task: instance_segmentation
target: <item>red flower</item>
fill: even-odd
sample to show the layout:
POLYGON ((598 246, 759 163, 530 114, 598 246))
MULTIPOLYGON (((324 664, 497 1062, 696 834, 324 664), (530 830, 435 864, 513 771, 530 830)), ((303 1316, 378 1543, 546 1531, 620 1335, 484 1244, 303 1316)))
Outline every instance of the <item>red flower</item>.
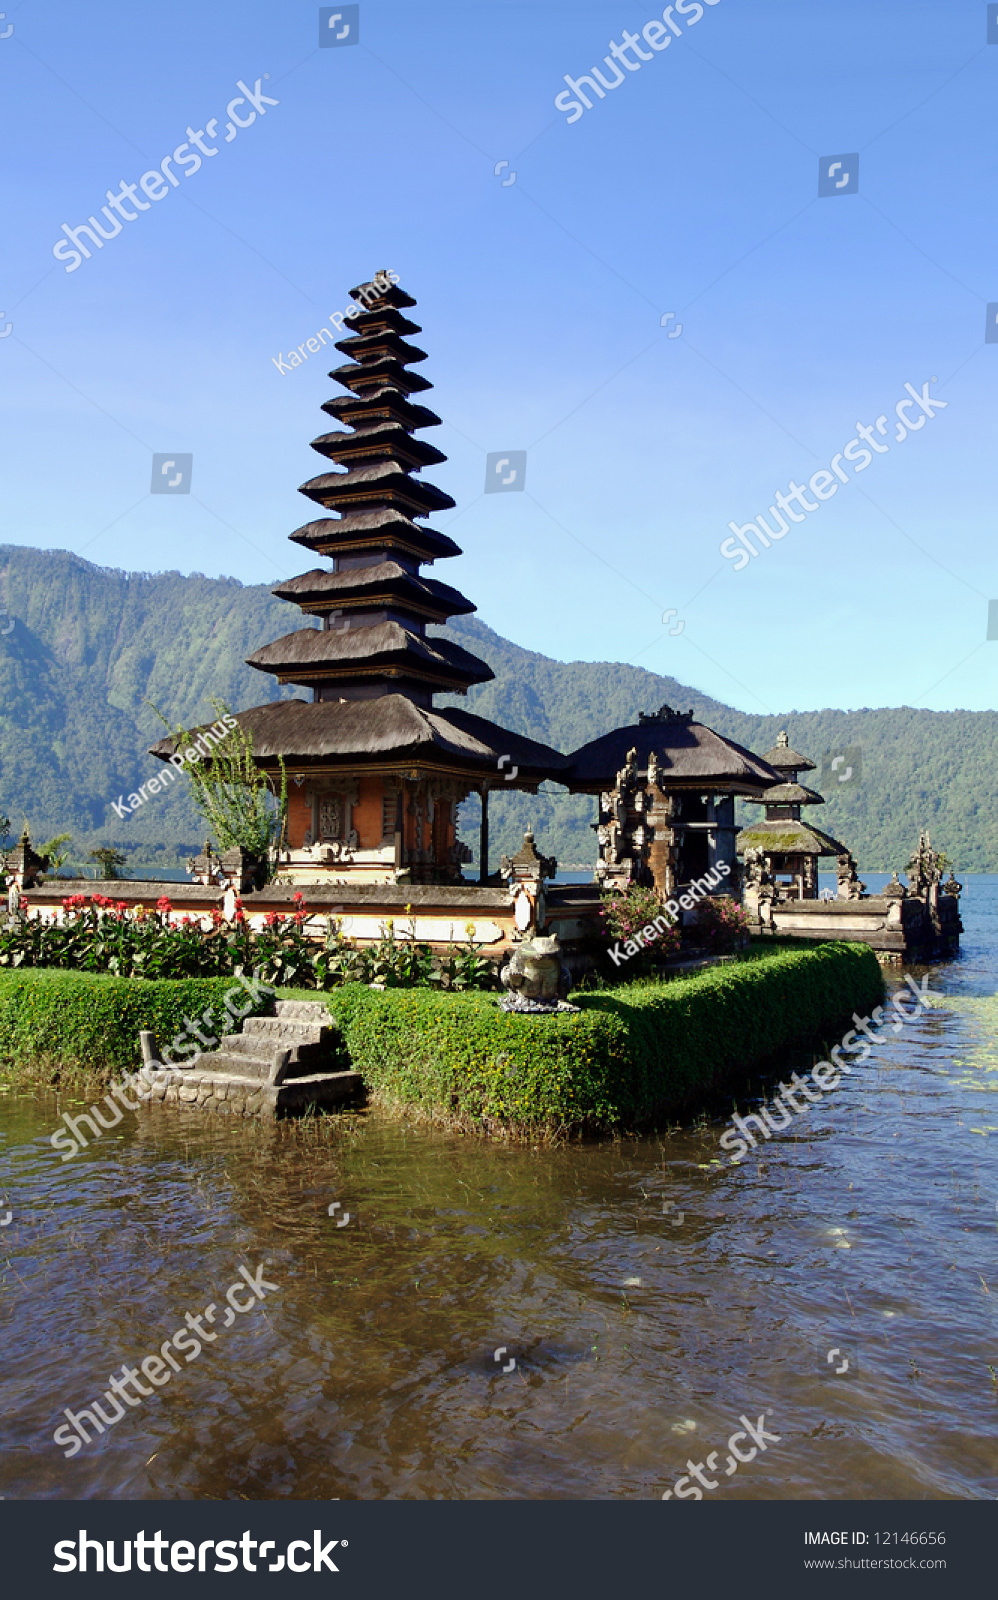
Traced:
POLYGON ((274 912, 267 912, 264 917, 264 923, 269 928, 279 928, 284 919, 280 913, 274 912))
POLYGON ((163 896, 157 900, 157 910, 164 913, 168 913, 172 911, 172 905, 170 900, 167 896, 163 896))

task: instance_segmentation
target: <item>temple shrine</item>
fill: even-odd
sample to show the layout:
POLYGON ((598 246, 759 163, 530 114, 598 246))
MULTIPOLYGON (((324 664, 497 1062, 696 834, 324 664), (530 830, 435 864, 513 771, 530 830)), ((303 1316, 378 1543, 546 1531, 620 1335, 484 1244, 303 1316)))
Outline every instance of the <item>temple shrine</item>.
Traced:
MULTIPOLYGON (((237 721, 252 735, 254 759, 279 789, 281 760, 289 780, 286 834, 279 852, 276 879, 286 884, 464 884, 462 868, 472 854, 457 836, 457 807, 474 790, 482 796, 481 876, 488 877, 488 793, 493 785, 536 793, 538 781, 558 775, 568 761, 554 750, 461 709, 434 707, 434 695, 464 693, 495 676, 485 662, 428 629, 476 609, 460 591, 424 574, 422 568, 462 553, 449 537, 425 524, 428 517, 456 503, 420 474, 447 457, 416 434, 441 423, 436 413, 410 398, 433 387, 415 368, 427 355, 408 340, 422 330, 404 314, 416 301, 380 273, 350 293, 361 309, 352 321, 354 332, 335 345, 349 360, 329 375, 346 391, 321 407, 343 427, 313 439, 312 448, 336 467, 304 482, 300 492, 328 514, 292 532, 291 540, 327 563, 289 580, 272 591, 319 623, 297 628, 254 652, 248 665, 307 691, 309 698, 274 701, 240 712, 237 721)), ((164 739, 153 752, 166 758, 174 746, 164 739)))
POLYGON ((825 804, 822 796, 799 782, 799 772, 815 770, 815 763, 790 748, 786 731, 781 731, 775 746, 762 759, 779 774, 779 780, 756 797, 748 797, 749 803, 765 805, 765 818, 742 830, 737 837, 737 850, 745 856, 751 881, 755 869, 766 874, 778 899, 818 899, 818 861, 824 855, 853 861, 846 847, 815 826, 802 822, 801 808, 825 804))
POLYGON ((640 714, 638 724, 619 728, 583 746, 570 755, 570 772, 561 779, 573 792, 599 795, 598 821, 594 823, 599 849, 596 877, 602 888, 621 889, 633 882, 655 888, 665 899, 677 896, 686 886, 725 865, 737 877, 735 795, 756 798, 762 790, 778 782, 777 774, 766 762, 682 712, 663 705, 656 714, 640 714))
MULTIPOLYGON (((415 300, 382 273, 350 292, 358 307, 350 334, 336 345, 347 361, 330 374, 344 392, 321 408, 341 426, 312 440, 312 448, 333 467, 302 484, 300 491, 326 514, 294 531, 290 539, 324 562, 272 591, 312 620, 255 651, 248 664, 307 694, 242 710, 237 721, 252 737, 254 759, 278 791, 282 764, 289 783, 285 832, 271 862, 247 862, 238 849, 216 857, 209 848, 191 864, 195 883, 173 895, 200 907, 241 889, 248 918, 259 923, 306 887, 310 913, 337 916, 345 936, 362 941, 380 938, 387 918, 409 918, 410 936, 440 947, 465 933, 497 955, 526 940, 557 933, 567 957, 585 969, 601 932, 600 893, 641 884, 679 902, 693 883, 741 897, 756 936, 859 939, 889 958, 955 949, 960 928, 956 881, 942 885, 926 840, 907 889, 897 879, 879 896, 866 895, 848 848, 801 817, 823 797, 799 781, 815 764, 790 746, 787 733, 762 757, 666 705, 565 755, 462 709, 436 707, 435 695, 461 693, 494 677, 488 665, 438 632, 449 618, 474 612, 470 599, 422 570, 461 551, 427 520, 455 502, 421 475, 446 457, 419 436, 441 420, 415 398, 432 387, 415 369, 427 356, 410 339, 422 331, 407 315, 415 300), (592 884, 556 884, 557 862, 536 849, 533 834, 489 876, 488 797, 493 788, 535 791, 545 778, 597 798, 598 859, 592 884), (482 800, 479 884, 471 885, 462 870, 472 855, 457 833, 457 806, 475 791, 482 800), (735 800, 764 806, 765 818, 737 831, 735 800), (818 892, 819 861, 837 857, 838 890, 818 892)), ((168 759, 174 741, 163 740, 153 752, 168 759)), ((680 919, 696 926, 695 906, 680 919)))

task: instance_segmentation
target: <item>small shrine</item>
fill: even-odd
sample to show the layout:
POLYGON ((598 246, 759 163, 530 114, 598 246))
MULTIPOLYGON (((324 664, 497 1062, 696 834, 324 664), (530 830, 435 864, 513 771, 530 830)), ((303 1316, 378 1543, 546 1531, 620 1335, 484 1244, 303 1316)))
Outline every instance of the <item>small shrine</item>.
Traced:
POLYGON ((27 826, 25 826, 17 847, 6 855, 6 875, 11 885, 21 891, 32 888, 42 880, 50 865, 50 858, 38 854, 32 847, 27 826))
POLYGON ((802 808, 825 804, 822 796, 799 782, 799 773, 814 770, 815 763, 790 747, 787 732, 779 733, 776 746, 762 758, 779 776, 779 780, 755 797, 746 797, 750 803, 765 805, 765 818, 738 833, 737 850, 745 856, 747 889, 770 889, 765 898, 784 900, 813 900, 818 898, 818 861, 825 855, 839 858, 839 898, 858 898, 865 886, 858 883, 856 864, 846 847, 813 825, 801 821, 802 808))
MULTIPOLYGON (((488 795, 493 786, 536 793, 539 781, 558 776, 568 763, 560 753, 462 709, 434 707, 435 695, 460 693, 495 676, 485 662, 431 630, 476 609, 469 598, 421 570, 462 553, 454 541, 425 521, 456 502, 421 476, 423 469, 446 461, 443 453, 416 435, 441 423, 439 416, 411 397, 431 389, 430 381, 413 370, 427 355, 409 340, 421 330, 406 314, 416 301, 382 273, 350 293, 359 306, 350 334, 335 346, 348 360, 329 375, 346 391, 321 407, 343 427, 314 438, 311 448, 335 467, 305 481, 300 492, 327 513, 294 531, 292 541, 327 562, 281 584, 273 592, 319 623, 300 627, 255 651, 247 664, 309 694, 240 711, 238 723, 252 735, 254 760, 279 789, 282 760, 289 786, 286 832, 278 853, 276 880, 283 884, 460 884, 472 853, 457 835, 457 808, 473 790, 482 797, 481 880, 488 879, 488 795)), ((167 760, 174 741, 162 740, 152 752, 167 760)), ((213 871, 206 859, 198 861, 201 877, 213 871)))
POLYGON ((664 705, 654 714, 640 714, 638 724, 617 729, 581 747, 570 756, 570 772, 559 779, 574 792, 599 795, 598 821, 594 824, 600 853, 594 877, 604 889, 622 889, 633 883, 654 887, 664 899, 677 896, 687 885, 710 874, 717 875, 717 888, 730 891, 737 883, 735 795, 753 798, 779 780, 771 765, 695 720, 692 712, 682 713, 664 705))

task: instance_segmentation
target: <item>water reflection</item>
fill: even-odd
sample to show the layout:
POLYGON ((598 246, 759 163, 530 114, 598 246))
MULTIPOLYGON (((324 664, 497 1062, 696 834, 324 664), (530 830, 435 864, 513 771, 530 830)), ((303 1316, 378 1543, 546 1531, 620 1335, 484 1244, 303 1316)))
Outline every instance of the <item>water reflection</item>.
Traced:
POLYGON ((998 878, 966 878, 962 957, 933 971, 934 1009, 877 1050, 836 1092, 738 1168, 716 1165, 719 1120, 654 1138, 542 1150, 493 1146, 368 1114, 318 1123, 271 1127, 143 1112, 64 1165, 46 1143, 66 1100, 4 1094, 0 1205, 13 1219, 0 1233, 0 1292, 6 1397, 0 1491, 8 1498, 657 1497, 715 1450, 721 1471, 705 1498, 995 1497, 995 1446, 998 1418, 995 1128, 998 878), (71 1461, 51 1441, 62 1412, 101 1395, 110 1374, 155 1352, 190 1313, 223 1298, 239 1267, 264 1263, 280 1290, 71 1461), (731 1431, 769 1411, 765 1426, 780 1439, 728 1477, 723 1471, 731 1431))

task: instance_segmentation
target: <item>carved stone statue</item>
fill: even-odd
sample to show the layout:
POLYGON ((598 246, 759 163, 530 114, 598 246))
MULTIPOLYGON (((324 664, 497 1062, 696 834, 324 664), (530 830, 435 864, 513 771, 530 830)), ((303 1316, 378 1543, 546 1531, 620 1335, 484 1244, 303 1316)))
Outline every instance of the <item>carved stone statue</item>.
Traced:
POLYGON ((906 867, 909 881, 909 895, 923 897, 935 885, 940 884, 942 877, 942 870, 940 854, 932 848, 930 836, 927 831, 920 832, 918 847, 906 867))
POLYGON ((502 856, 500 864, 500 875, 507 885, 511 902, 514 908, 514 922, 520 936, 531 937, 542 929, 546 920, 545 882, 557 874, 557 860, 539 855, 535 848, 533 831, 528 830, 524 835, 522 848, 512 857, 502 856))
POLYGON ((500 973, 501 982, 508 992, 500 1000, 501 1010, 541 1015, 556 1012, 577 1012, 579 1008, 568 1004, 564 998, 572 984, 571 974, 561 958, 561 947, 557 934, 546 937, 537 936, 518 945, 500 973))
POLYGON ((745 871, 745 887, 758 888, 770 882, 764 855, 759 849, 749 847, 744 853, 745 871))
POLYGON ((44 873, 48 871, 51 859, 47 856, 40 856, 32 849, 27 826, 25 827, 18 846, 6 856, 6 872, 9 879, 21 889, 25 890, 33 888, 44 873))
POLYGON ((867 886, 859 880, 856 862, 850 851, 837 857, 838 900, 856 900, 861 898, 867 886))

